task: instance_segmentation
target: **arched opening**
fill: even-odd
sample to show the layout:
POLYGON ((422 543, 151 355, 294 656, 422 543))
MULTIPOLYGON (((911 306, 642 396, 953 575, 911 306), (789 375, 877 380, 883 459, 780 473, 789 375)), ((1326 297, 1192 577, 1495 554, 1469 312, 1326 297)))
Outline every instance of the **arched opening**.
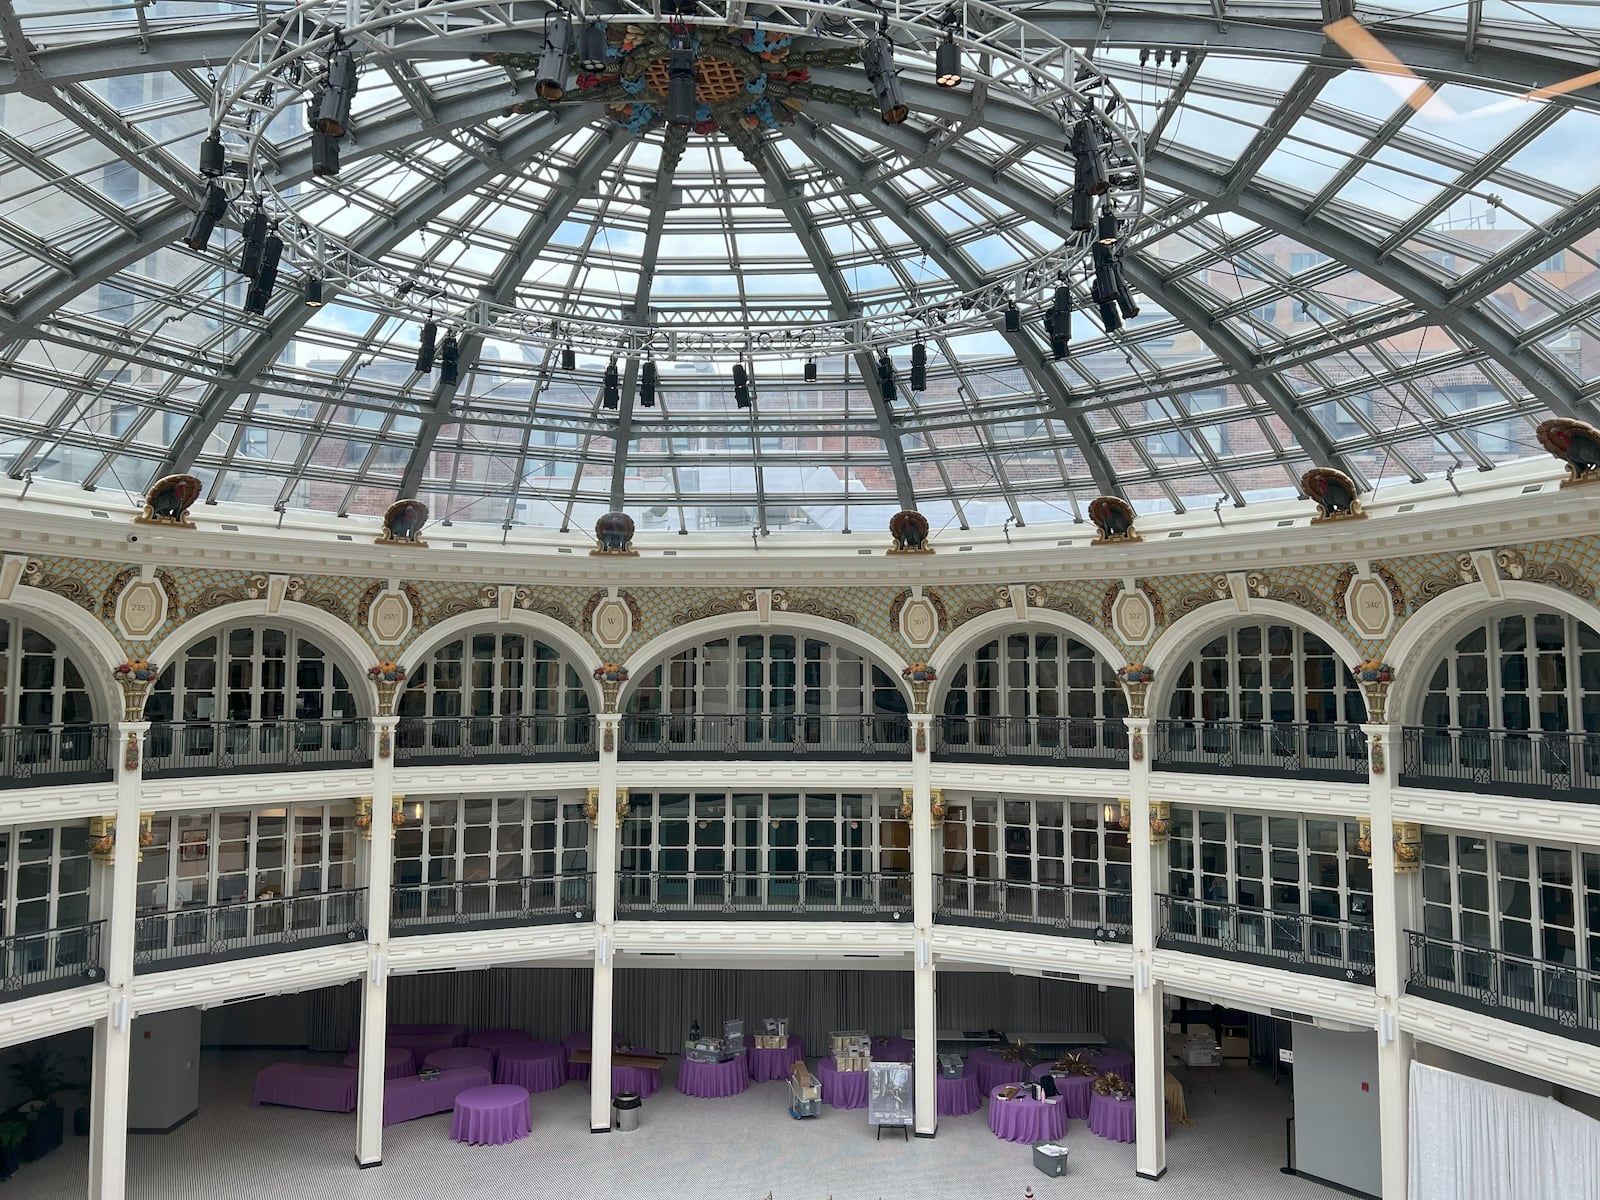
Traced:
POLYGON ((91 690, 82 670, 60 638, 40 628, 31 618, 0 616, 0 747, 0 786, 15 787, 90 782, 110 777, 109 730, 105 723, 96 723, 91 690))

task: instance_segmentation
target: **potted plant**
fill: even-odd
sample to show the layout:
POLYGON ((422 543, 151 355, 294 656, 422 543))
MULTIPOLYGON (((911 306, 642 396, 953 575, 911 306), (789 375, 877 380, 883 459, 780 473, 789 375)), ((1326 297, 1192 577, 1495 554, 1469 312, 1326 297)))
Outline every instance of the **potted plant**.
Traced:
POLYGON ((27 1125, 21 1145, 22 1161, 35 1161, 60 1145, 64 1137, 64 1114, 54 1096, 69 1085, 61 1070, 56 1055, 48 1051, 38 1051, 20 1057, 10 1065, 10 1076, 13 1086, 28 1098, 18 1107, 27 1125))
POLYGON ((8 1114, 0 1122, 0 1180, 8 1180, 16 1173, 22 1161, 21 1146, 27 1134, 28 1126, 27 1122, 17 1116, 8 1114))

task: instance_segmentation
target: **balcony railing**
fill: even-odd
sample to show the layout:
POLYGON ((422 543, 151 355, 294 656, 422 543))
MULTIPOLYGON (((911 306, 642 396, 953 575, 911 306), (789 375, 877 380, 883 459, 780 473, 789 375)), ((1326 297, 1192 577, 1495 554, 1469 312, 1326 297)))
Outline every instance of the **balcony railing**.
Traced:
POLYGON ((910 725, 903 714, 851 715, 752 715, 626 714, 621 723, 620 759, 713 758, 765 759, 803 757, 818 759, 907 759, 910 755, 910 725))
POLYGON ((0 998, 11 1000, 94 982, 103 978, 103 946, 104 920, 90 923, 15 935, 0 940, 0 998))
POLYGON ((1368 751, 1365 733, 1358 726, 1237 721, 1161 720, 1155 723, 1156 744, 1152 767, 1157 770, 1205 772, 1361 782, 1367 778, 1368 751))
POLYGON ((1132 910, 1130 893, 1118 890, 940 875, 935 877, 935 920, 950 924, 1007 928, 1124 942, 1131 938, 1132 910))
POLYGON ((569 761, 593 758, 596 753, 593 716, 586 714, 567 716, 526 715, 489 717, 406 717, 397 722, 394 757, 397 765, 419 765, 517 762, 538 760, 569 761))
POLYGON ((1410 931, 1407 993, 1600 1045, 1600 971, 1569 964, 1554 963, 1410 931))
POLYGON ((733 873, 623 872, 618 877, 617 916, 642 919, 681 918, 811 918, 825 920, 911 920, 911 883, 909 875, 874 873, 772 872, 733 873))
POLYGON ((1370 924, 1300 913, 1269 911, 1230 903, 1158 894, 1159 947, 1252 962, 1366 984, 1374 983, 1374 938, 1370 924))
POLYGON ((209 775, 224 772, 255 772, 350 768, 371 764, 369 723, 366 718, 313 719, 154 723, 145 738, 144 775, 149 778, 209 775))
POLYGON ((1491 791, 1511 795, 1589 802, 1600 800, 1600 733, 1406 727, 1403 731, 1403 749, 1399 781, 1401 785, 1473 792, 1491 791))
POLYGON ((1085 765, 1124 766, 1128 761, 1128 736, 1125 724, 1119 719, 1032 717, 940 716, 934 720, 933 758, 954 761, 1041 763, 1070 763, 1085 765))
POLYGON ((359 888, 139 915, 135 920, 134 972, 138 973, 192 966, 203 963, 360 940, 366 935, 366 888, 359 888))
POLYGON ((20 788, 46 785, 103 782, 113 777, 109 753, 109 727, 103 724, 38 726, 0 726, 0 788, 20 788))
POLYGON ((437 933, 449 930, 532 925, 592 920, 593 873, 579 873, 469 882, 444 882, 396 885, 392 890, 390 924, 394 935, 437 933))

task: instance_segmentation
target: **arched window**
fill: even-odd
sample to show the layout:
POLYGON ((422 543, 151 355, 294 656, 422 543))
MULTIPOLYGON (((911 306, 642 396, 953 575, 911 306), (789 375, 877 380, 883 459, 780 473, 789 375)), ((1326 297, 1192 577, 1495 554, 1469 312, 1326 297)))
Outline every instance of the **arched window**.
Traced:
POLYGON ((1169 705, 1168 718, 1187 721, 1328 725, 1359 724, 1367 719, 1364 699, 1350 672, 1326 642, 1315 634, 1290 625, 1264 622, 1237 626, 1210 638, 1179 671, 1169 705))
POLYGON ((69 782, 86 770, 97 774, 108 767, 105 733, 87 728, 93 721, 92 703, 81 671, 55 639, 17 618, 0 618, 0 733, 0 769, 13 786, 26 786, 47 776, 54 782, 69 782))

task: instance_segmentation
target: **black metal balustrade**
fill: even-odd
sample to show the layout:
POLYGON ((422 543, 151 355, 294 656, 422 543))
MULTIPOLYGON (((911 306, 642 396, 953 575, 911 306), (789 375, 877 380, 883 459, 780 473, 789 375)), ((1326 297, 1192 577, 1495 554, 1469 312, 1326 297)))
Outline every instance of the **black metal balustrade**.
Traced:
POLYGON ((20 934, 0 938, 0 999, 12 1000, 94 982, 103 978, 103 954, 104 920, 84 924, 20 934))
POLYGON ((933 758, 951 761, 1070 763, 1081 765, 1124 766, 1128 761, 1128 733, 1121 719, 1034 717, 995 717, 939 715, 934 719, 933 758))
POLYGON ((949 924, 1020 929, 1032 933, 1044 932, 1093 938, 1100 941, 1128 942, 1131 938, 1132 906, 1129 892, 1110 889, 937 875, 934 882, 934 908, 936 921, 949 924))
POLYGON ((1155 750, 1151 765, 1157 770, 1273 776, 1335 781, 1364 781, 1368 774, 1367 736, 1359 726, 1347 725, 1233 721, 1159 720, 1155 722, 1155 750))
POLYGON ((449 930, 548 924, 593 919, 593 873, 522 877, 500 880, 444 882, 395 885, 392 890, 390 917, 391 931, 395 936, 444 932, 449 930))
POLYGON ((367 718, 314 719, 153 723, 146 737, 143 773, 149 778, 209 775, 221 772, 258 772, 350 768, 371 765, 370 729, 367 718))
POLYGON ((1600 971, 1575 965, 1545 961, 1409 931, 1407 993, 1600 1045, 1600 971))
POLYGON ((911 920, 911 879, 907 874, 806 872, 697 873, 683 872, 622 872, 618 879, 617 916, 644 919, 675 918, 813 918, 827 920, 911 920))
POLYGON ((628 714, 622 718, 619 759, 692 758, 768 759, 798 757, 840 760, 867 759, 905 759, 910 757, 910 724, 904 714, 848 715, 754 715, 628 714))
POLYGON ((1371 925, 1338 918, 1257 909, 1224 902, 1158 894, 1158 947, 1229 958, 1367 984, 1374 983, 1374 939, 1371 925))
POLYGON ((0 726, 0 789, 102 782, 112 778, 109 726, 102 724, 37 726, 0 726))
POLYGON ((358 888, 146 914, 135 918, 134 968, 136 973, 192 966, 203 963, 361 940, 365 937, 367 890, 358 888))
POLYGON ((593 716, 586 714, 567 716, 526 715, 487 717, 408 717, 400 719, 396 728, 394 757, 397 765, 417 765, 518 762, 535 760, 568 761, 591 759, 596 755, 593 716))
POLYGON ((1402 785, 1589 802, 1600 802, 1600 733, 1523 730, 1406 727, 1403 731, 1403 746, 1399 781, 1402 785))

